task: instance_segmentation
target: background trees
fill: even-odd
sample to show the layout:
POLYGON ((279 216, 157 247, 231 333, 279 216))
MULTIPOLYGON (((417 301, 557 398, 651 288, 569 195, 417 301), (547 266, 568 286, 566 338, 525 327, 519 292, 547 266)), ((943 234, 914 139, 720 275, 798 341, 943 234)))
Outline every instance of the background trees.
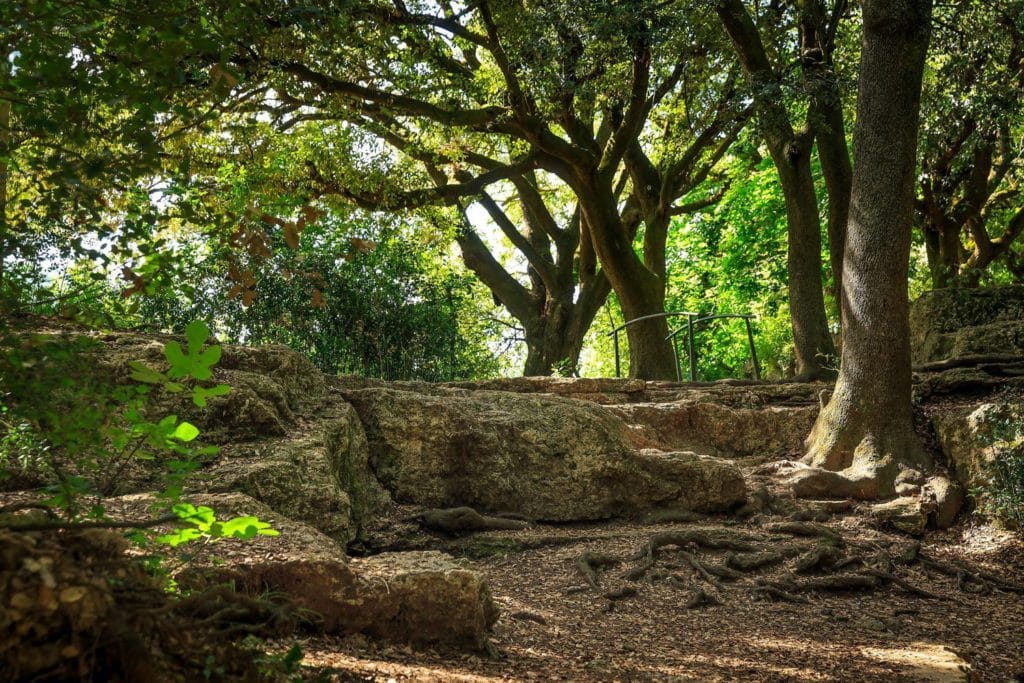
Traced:
MULTIPOLYGON (((759 351, 773 375, 824 376, 840 312, 827 295, 841 286, 843 232, 850 199, 846 123, 856 93, 848 86, 859 57, 860 5, 814 0, 796 3, 585 3, 539 2, 528 7, 496 0, 464 7, 430 2, 184 4, 170 8, 135 0, 126 4, 27 2, 3 7, 5 65, 0 85, 3 287, 21 309, 40 299, 50 311, 96 309, 94 319, 125 323, 157 309, 141 299, 169 286, 185 309, 211 305, 214 324, 238 338, 286 339, 306 349, 319 348, 327 313, 344 310, 331 334, 342 347, 358 336, 346 298, 389 290, 387 310, 434 311, 476 359, 454 373, 496 371, 484 352, 529 374, 610 370, 609 350, 599 339, 615 322, 667 309, 759 313, 759 351), (263 296, 286 291, 312 316, 288 329, 263 296), (461 282, 464 268, 487 289, 468 289, 453 310, 443 304, 446 282, 461 282), (89 282, 123 289, 129 297, 69 297, 89 282), (351 238, 380 242, 362 261, 346 259, 351 238), (321 279, 350 283, 332 291, 321 279)), ((936 284, 998 282, 1019 278, 1021 21, 1017 0, 1010 4, 963 3, 939 9, 936 42, 927 70, 916 219, 925 249, 913 254, 915 272, 928 269, 936 284)), ((632 373, 670 379, 675 373, 664 320, 630 327, 632 373)), ((703 333, 699 369, 705 379, 751 373, 744 348, 723 328, 703 333)))
POLYGON ((963 3, 936 9, 936 41, 944 48, 933 56, 934 70, 926 82, 922 136, 923 157, 917 208, 933 287, 975 286, 984 281, 994 282, 1023 276, 1018 238, 1024 230, 1024 213, 1019 196, 1024 166, 1022 159, 1024 71, 1024 5, 1020 2, 1000 3, 963 3))

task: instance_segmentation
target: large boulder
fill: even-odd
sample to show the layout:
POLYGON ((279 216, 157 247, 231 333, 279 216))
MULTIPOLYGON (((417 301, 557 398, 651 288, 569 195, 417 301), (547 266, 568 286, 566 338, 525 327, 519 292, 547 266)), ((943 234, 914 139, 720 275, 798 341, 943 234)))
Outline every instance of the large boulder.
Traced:
MULTIPOLYGON (((298 416, 316 411, 327 391, 323 374, 303 355, 281 345, 252 346, 222 345, 222 357, 214 369, 213 381, 231 386, 228 395, 210 398, 205 408, 196 408, 186 394, 162 395, 157 410, 164 414, 173 413, 199 427, 204 441, 212 443, 247 441, 282 436, 295 426, 298 416)), ((179 337, 164 335, 144 335, 119 332, 100 336, 101 350, 96 356, 98 369, 118 381, 127 381, 131 374, 130 361, 141 361, 158 370, 165 370, 164 345, 171 340, 184 341, 179 337)))
POLYGON ((454 391, 445 397, 388 389, 365 389, 344 392, 363 422, 370 449, 369 464, 377 479, 400 502, 436 507, 471 506, 484 511, 513 511, 539 520, 562 521, 599 519, 660 507, 672 507, 711 511, 725 510, 744 502, 745 490, 740 471, 730 464, 688 453, 638 452, 632 445, 624 422, 605 408, 591 403, 543 395, 488 391, 454 391))
POLYGON ((804 439, 810 431, 818 412, 818 405, 787 407, 770 406, 753 408, 732 407, 710 402, 676 401, 665 403, 643 403, 619 405, 609 408, 632 426, 631 438, 640 445, 669 449, 688 450, 729 458, 760 456, 775 459, 801 451, 804 439))
POLYGON ((386 640, 428 645, 452 645, 475 649, 486 648, 488 632, 500 616, 487 584, 481 574, 458 563, 454 558, 437 551, 414 551, 399 553, 385 553, 363 559, 353 559, 350 565, 359 580, 357 599, 354 603, 364 625, 358 630, 372 637, 386 640))
POLYGON ((1001 354, 1024 354, 1024 285, 976 289, 943 289, 926 292, 912 304, 910 313, 912 354, 915 365, 970 355, 1001 354))

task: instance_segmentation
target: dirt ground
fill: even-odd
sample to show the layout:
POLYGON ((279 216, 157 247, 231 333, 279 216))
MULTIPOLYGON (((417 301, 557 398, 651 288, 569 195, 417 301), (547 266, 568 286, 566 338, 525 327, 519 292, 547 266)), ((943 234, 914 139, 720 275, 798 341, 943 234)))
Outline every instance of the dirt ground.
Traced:
MULTIPOLYGON (((372 643, 361 637, 303 641, 309 664, 331 680, 460 681, 525 680, 668 681, 1024 681, 1024 594, 994 590, 984 595, 961 590, 957 578, 910 566, 900 573, 910 584, 936 594, 935 599, 915 595, 892 583, 871 591, 808 593, 806 604, 766 600, 754 590, 758 579, 771 581, 791 571, 793 559, 713 589, 681 557, 684 550, 666 548, 658 554, 657 568, 635 583, 621 576, 639 561, 629 561, 655 532, 695 530, 763 536, 763 524, 711 518, 687 524, 639 524, 611 523, 582 527, 537 527, 517 532, 489 532, 449 546, 479 557, 464 560, 487 576, 502 614, 495 628, 491 656, 415 650, 372 643), (597 590, 586 586, 576 561, 585 550, 624 560, 602 572, 597 590), (686 603, 704 586, 724 603, 688 609, 686 603), (637 595, 611 601, 602 595, 626 586, 636 587, 637 595)), ((962 562, 1018 582, 1024 581, 1024 544, 1020 537, 988 527, 964 523, 950 530, 930 533, 921 540, 921 552, 939 560, 962 562)), ((899 548, 914 541, 908 535, 874 529, 854 510, 827 523, 852 545, 899 548)), ((704 562, 717 562, 728 552, 691 548, 704 562)), ((769 534, 770 542, 787 543, 769 534)))

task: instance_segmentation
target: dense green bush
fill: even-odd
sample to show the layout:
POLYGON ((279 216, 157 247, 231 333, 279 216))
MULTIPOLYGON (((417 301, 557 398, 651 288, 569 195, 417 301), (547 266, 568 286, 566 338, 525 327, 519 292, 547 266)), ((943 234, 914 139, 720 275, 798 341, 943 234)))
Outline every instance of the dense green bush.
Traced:
POLYGON ((990 437, 986 446, 990 451, 987 469, 988 483, 973 492, 980 502, 982 511, 998 518, 1019 529, 1024 530, 1024 428, 1019 411, 1007 403, 988 416, 990 437))

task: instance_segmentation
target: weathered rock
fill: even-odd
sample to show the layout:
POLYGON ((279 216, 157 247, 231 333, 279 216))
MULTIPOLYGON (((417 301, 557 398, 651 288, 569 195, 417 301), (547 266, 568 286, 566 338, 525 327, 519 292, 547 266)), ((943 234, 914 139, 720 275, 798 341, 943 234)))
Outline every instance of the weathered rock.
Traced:
POLYGON ((913 361, 915 365, 971 354, 997 353, 1002 354, 1016 353, 1024 355, 1024 286, 971 289, 944 289, 927 292, 912 304, 910 314, 913 361))
MULTIPOLYGON (((306 357, 284 346, 272 345, 251 347, 223 344, 221 360, 214 368, 213 381, 231 386, 231 392, 224 396, 210 398, 207 407, 200 409, 193 405, 187 394, 162 395, 158 408, 163 414, 174 413, 200 427, 204 441, 215 443, 254 440, 284 435, 295 424, 296 414, 311 411, 327 392, 323 375, 306 357)), ((102 352, 97 353, 97 367, 119 381, 127 381, 131 373, 130 361, 141 361, 162 372, 167 366, 163 352, 164 345, 171 340, 182 342, 182 338, 168 335, 143 335, 119 332, 100 337, 102 352)))
POLYGON ((643 403, 619 405, 609 408, 632 426, 631 435, 635 442, 645 446, 676 450, 689 450, 728 458, 754 456, 777 457, 801 451, 804 439, 809 432, 818 413, 818 406, 739 408, 730 407, 710 402, 671 402, 667 403, 643 403))
POLYGON ((725 510, 742 502, 745 496, 741 473, 730 464, 688 453, 637 452, 629 443, 625 423, 604 408, 585 402, 547 396, 481 390, 440 397, 387 389, 366 389, 344 393, 363 421, 370 448, 370 466, 377 478, 397 501, 435 507, 468 505, 482 511, 514 511, 533 519, 560 521, 595 519, 665 507, 710 511, 725 510))
POLYGON ((362 560, 348 560, 340 546, 310 526, 285 517, 241 494, 209 494, 191 499, 196 503, 210 506, 221 516, 249 514, 268 522, 282 534, 274 537, 259 536, 247 542, 225 542, 199 549, 195 558, 177 578, 184 587, 197 588, 229 581, 243 591, 257 595, 269 590, 287 594, 301 608, 315 614, 314 623, 322 632, 345 635, 361 632, 378 639, 408 643, 453 645, 478 649, 486 645, 488 631, 497 619, 497 611, 483 576, 458 564, 448 556, 438 552, 388 553, 362 560))
POLYGON ((939 443, 958 481, 969 491, 985 485, 989 482, 989 472, 992 462, 1001 455, 1006 455, 1021 447, 1020 440, 1024 425, 1024 403, 1015 401, 1003 403, 989 403, 938 414, 933 419, 939 443))
POLYGON ((963 488, 959 483, 944 476, 937 476, 929 479, 925 490, 926 495, 930 496, 934 506, 932 518, 935 527, 939 529, 947 529, 953 525, 957 516, 962 508, 965 500, 963 488))
POLYGON ((447 644, 479 649, 486 647, 488 631, 498 619, 498 612, 485 581, 479 573, 459 565, 453 558, 436 551, 386 553, 368 558, 352 560, 351 565, 360 580, 360 607, 366 622, 361 631, 376 638, 422 644, 447 644))
POLYGON ((203 472, 197 483, 199 489, 211 492, 240 492, 264 503, 286 516, 309 523, 340 543, 348 543, 359 537, 368 518, 389 501, 389 497, 369 472, 367 464, 368 451, 362 427, 353 409, 347 403, 334 406, 334 413, 314 430, 291 438, 236 445, 225 449, 217 463, 203 472))
POLYGON ((491 390, 521 393, 545 393, 605 404, 621 403, 639 399, 647 388, 647 382, 639 379, 603 378, 576 378, 542 377, 531 377, 501 378, 491 380, 460 382, 452 382, 441 386, 473 390, 491 390))
POLYGON ((881 526, 891 527, 912 535, 922 535, 927 527, 929 516, 930 506, 924 505, 918 497, 902 497, 876 504, 871 507, 869 513, 872 519, 881 526))

